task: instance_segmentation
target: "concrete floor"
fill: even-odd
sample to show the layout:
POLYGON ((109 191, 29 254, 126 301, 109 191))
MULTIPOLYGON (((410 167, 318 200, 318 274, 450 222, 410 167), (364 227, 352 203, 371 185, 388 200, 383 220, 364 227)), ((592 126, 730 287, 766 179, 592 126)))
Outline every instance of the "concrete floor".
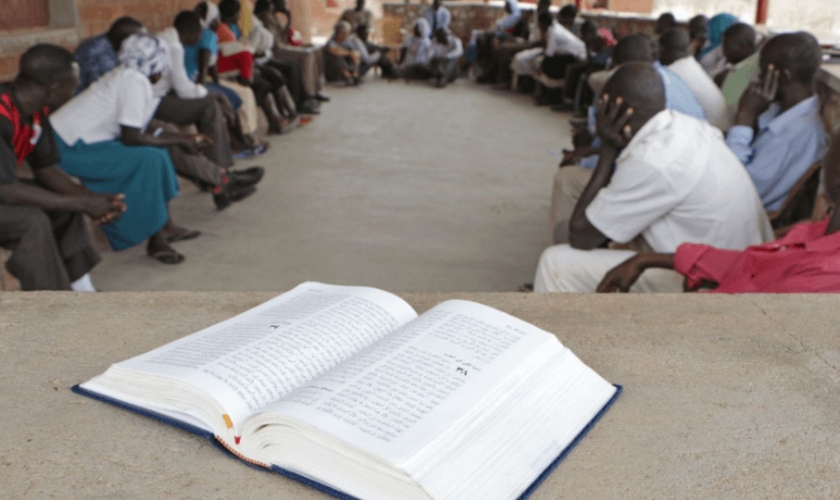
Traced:
POLYGON ((393 291, 509 291, 532 279, 537 260, 548 239, 547 222, 551 184, 557 161, 549 156, 549 148, 558 152, 569 144, 568 116, 534 107, 528 96, 494 90, 463 80, 443 91, 420 84, 388 83, 372 78, 360 88, 328 88, 332 100, 314 122, 287 136, 273 138, 271 152, 256 162, 240 162, 239 168, 255 163, 265 166, 268 174, 253 197, 218 214, 209 197, 187 184, 171 208, 176 222, 205 232, 201 238, 176 245, 188 260, 179 266, 165 266, 145 256, 143 246, 121 253, 107 253, 92 277, 101 291, 184 290, 286 290, 306 280, 381 287, 393 291))

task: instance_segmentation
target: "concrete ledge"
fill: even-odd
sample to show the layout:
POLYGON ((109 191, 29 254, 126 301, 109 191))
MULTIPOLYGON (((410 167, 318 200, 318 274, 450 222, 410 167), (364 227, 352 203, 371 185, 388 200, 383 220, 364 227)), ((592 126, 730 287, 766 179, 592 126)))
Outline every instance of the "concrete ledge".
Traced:
MULTIPOLYGON (((583 360, 610 381, 626 388, 615 406, 532 498, 831 498, 840 490, 840 390, 840 336, 836 335, 840 314, 840 295, 793 296, 597 296, 497 294, 416 294, 403 295, 419 312, 452 297, 475 300, 516 315, 554 333, 583 360)), ((178 430, 70 393, 70 387, 104 371, 110 364, 141 353, 232 316, 273 297, 274 293, 170 293, 116 294, 0 293, 0 417, 6 434, 0 445, 4 497, 167 498, 290 498, 319 499, 327 497, 278 476, 251 469, 224 456, 207 442, 178 430)))

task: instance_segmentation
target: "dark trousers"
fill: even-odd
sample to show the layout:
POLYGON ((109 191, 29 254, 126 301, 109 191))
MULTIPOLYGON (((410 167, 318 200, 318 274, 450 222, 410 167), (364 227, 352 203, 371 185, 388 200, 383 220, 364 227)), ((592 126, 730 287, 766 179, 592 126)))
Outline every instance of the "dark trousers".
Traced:
POLYGON ((45 290, 71 290, 71 283, 86 275, 100 260, 98 253, 93 249, 85 221, 82 213, 64 212, 46 212, 35 207, 0 205, 0 246, 12 250, 12 255, 6 264, 8 271, 19 280, 24 291, 45 290))
POLYGON ((368 71, 374 67, 378 67, 381 69, 383 78, 395 78, 397 75, 396 69, 393 62, 385 55, 381 55, 377 61, 371 64, 365 63, 360 64, 359 71, 359 76, 364 76, 368 71))
POLYGON ((271 70, 275 70, 280 72, 289 91, 295 103, 299 106, 311 98, 307 93, 304 86, 301 69, 299 64, 294 62, 281 62, 272 60, 264 64, 271 70))
POLYGON ((440 84, 446 84, 454 82, 459 76, 460 72, 458 67, 459 59, 434 59, 431 64, 431 76, 440 84))
MULTIPOLYGON (((167 148, 175 169, 179 176, 183 177, 197 183, 201 183, 213 186, 221 186, 223 176, 221 167, 203 155, 189 153, 179 146, 169 146, 167 148)), ((167 132, 174 133, 179 133, 178 128, 173 124, 154 119, 149 123, 149 130, 156 130, 160 128, 167 132)))
POLYGON ((565 79, 567 67, 578 62, 578 59, 573 56, 566 54, 547 57, 543 60, 542 67, 542 72, 551 79, 565 79))
POLYGON ((336 56, 325 50, 324 52, 325 70, 325 77, 328 82, 339 82, 345 80, 344 72, 347 71, 353 73, 356 69, 354 63, 349 58, 336 56))
POLYGON ((252 80, 251 87, 255 95, 257 104, 261 105, 270 94, 276 90, 286 85, 285 77, 278 71, 264 68, 265 66, 255 67, 252 80))
POLYGON ((209 137, 213 143, 211 147, 203 152, 206 157, 218 166, 228 168, 234 165, 227 129, 227 124, 223 114, 218 104, 213 98, 209 97, 198 99, 182 99, 170 94, 163 98, 155 113, 154 117, 162 121, 181 126, 195 125, 199 132, 209 137))
POLYGON ((426 64, 415 64, 413 65, 405 66, 401 68, 400 75, 403 78, 410 80, 426 80, 432 77, 433 72, 431 66, 426 64))

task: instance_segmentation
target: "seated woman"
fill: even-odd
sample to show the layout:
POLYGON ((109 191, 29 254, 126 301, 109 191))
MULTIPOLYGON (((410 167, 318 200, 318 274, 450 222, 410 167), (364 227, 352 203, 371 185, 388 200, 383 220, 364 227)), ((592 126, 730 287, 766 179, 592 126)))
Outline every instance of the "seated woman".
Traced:
POLYGON ((210 2, 201 2, 196 8, 195 12, 199 17, 202 29, 199 42, 193 46, 184 45, 184 62, 187 75, 195 82, 204 85, 209 91, 223 94, 237 113, 234 119, 229 122, 231 145, 235 158, 240 159, 262 155, 268 150, 268 143, 257 139, 251 135, 256 130, 243 126, 243 117, 256 114, 256 101, 251 88, 242 87, 238 90, 221 84, 216 67, 218 59, 218 38, 215 31, 220 21, 218 7, 210 2), (242 111, 243 107, 250 108, 242 111))
POLYGON ((349 46, 349 41, 352 35, 352 26, 346 21, 339 21, 335 26, 333 35, 325 47, 325 77, 328 82, 338 82, 343 81, 348 85, 357 85, 360 79, 359 68, 361 64, 361 53, 349 46))
POLYGON ((173 164, 166 147, 176 145, 191 151, 198 151, 206 140, 205 136, 168 133, 145 133, 147 127, 160 101, 153 96, 152 85, 160 80, 169 63, 167 48, 157 37, 138 33, 125 40, 119 55, 121 64, 50 116, 61 159, 61 169, 80 179, 89 190, 100 193, 124 193, 127 210, 117 222, 101 227, 115 251, 127 249, 147 240, 147 254, 165 264, 178 264, 185 258, 170 246, 170 242, 194 238, 201 234, 175 225, 168 212, 168 203, 178 195, 178 183, 173 164))
POLYGON ((408 36, 404 41, 400 59, 400 75, 408 80, 417 79, 429 79, 432 75, 432 69, 430 65, 433 55, 433 45, 430 39, 431 33, 431 28, 428 22, 425 18, 420 18, 415 23, 412 35, 408 36))
MULTIPOLYGON (((208 1, 202 1, 193 10, 198 14, 205 32, 213 36, 207 36, 203 34, 198 46, 193 47, 198 59, 197 67, 192 69, 196 74, 196 81, 200 83, 205 82, 209 79, 223 87, 235 92, 242 102, 242 106, 237 111, 243 132, 247 134, 253 134, 258 130, 259 120, 255 95, 247 81, 245 85, 235 79, 239 75, 234 75, 229 78, 220 78, 217 66, 219 55, 219 44, 216 32, 221 21, 218 7, 215 3, 208 1)), ((191 63, 187 62, 188 69, 191 63)))
POLYGON ((241 15, 241 4, 236 0, 223 0, 219 5, 221 20, 216 31, 219 42, 219 55, 216 69, 222 74, 236 74, 237 82, 251 87, 258 103, 265 113, 269 123, 269 134, 280 134, 297 124, 299 118, 295 104, 287 87, 285 78, 279 71, 263 68, 256 68, 254 63, 255 55, 248 45, 240 41, 241 33, 238 25, 241 15))

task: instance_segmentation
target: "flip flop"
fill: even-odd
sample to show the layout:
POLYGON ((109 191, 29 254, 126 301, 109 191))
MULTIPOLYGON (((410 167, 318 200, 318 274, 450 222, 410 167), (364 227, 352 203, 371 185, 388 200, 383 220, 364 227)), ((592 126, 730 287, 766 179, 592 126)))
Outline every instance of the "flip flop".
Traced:
POLYGON ((182 263, 186 258, 172 249, 168 249, 166 250, 162 250, 152 253, 148 253, 149 256, 155 259, 164 264, 170 265, 174 265, 182 263))
POLYGON ((184 241, 191 240, 197 238, 202 235, 201 231, 185 229, 185 230, 173 236, 167 236, 167 242, 171 243, 174 242, 184 241))

